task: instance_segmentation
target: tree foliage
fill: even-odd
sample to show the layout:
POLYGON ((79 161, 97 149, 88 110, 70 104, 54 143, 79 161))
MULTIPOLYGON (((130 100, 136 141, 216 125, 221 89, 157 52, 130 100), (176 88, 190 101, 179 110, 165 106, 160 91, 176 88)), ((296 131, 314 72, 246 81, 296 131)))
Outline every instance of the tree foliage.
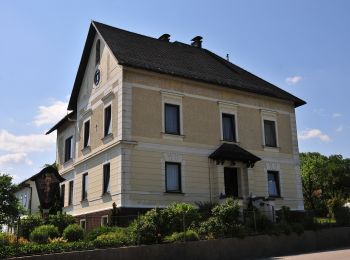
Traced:
POLYGON ((21 207, 19 205, 18 200, 14 194, 17 188, 17 186, 12 183, 12 177, 6 174, 1 174, 0 172, 0 224, 9 224, 13 223, 13 221, 17 219, 21 211, 21 207))
POLYGON ((327 205, 335 203, 334 200, 346 200, 349 198, 350 190, 350 159, 345 159, 340 155, 335 155, 325 156, 318 153, 300 153, 301 169, 301 175, 304 199, 306 209, 317 210, 325 212, 331 211, 327 205))

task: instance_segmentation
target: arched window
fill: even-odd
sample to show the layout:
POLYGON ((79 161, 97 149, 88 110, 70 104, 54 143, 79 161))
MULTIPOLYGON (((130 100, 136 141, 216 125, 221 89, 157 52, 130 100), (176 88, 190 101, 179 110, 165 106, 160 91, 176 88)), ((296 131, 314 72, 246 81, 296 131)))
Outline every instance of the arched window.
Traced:
POLYGON ((100 61, 100 40, 98 39, 96 43, 96 53, 95 64, 97 65, 100 61))

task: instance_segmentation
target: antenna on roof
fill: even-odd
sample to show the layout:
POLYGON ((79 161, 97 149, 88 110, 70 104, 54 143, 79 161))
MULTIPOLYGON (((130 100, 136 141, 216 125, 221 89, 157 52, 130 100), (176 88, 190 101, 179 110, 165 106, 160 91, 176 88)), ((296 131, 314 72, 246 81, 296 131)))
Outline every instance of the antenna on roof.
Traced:
POLYGON ((229 54, 226 54, 226 60, 229 61, 229 54))

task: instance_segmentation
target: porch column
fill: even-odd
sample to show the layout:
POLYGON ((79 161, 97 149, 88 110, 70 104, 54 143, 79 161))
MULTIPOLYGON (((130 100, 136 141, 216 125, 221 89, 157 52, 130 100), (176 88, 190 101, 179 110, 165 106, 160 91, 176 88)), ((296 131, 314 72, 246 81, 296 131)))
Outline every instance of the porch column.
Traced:
POLYGON ((248 169, 247 167, 247 174, 248 186, 247 184, 248 188, 248 196, 253 195, 254 195, 255 191, 254 185, 255 187, 254 178, 254 172, 253 168, 249 167, 248 169))

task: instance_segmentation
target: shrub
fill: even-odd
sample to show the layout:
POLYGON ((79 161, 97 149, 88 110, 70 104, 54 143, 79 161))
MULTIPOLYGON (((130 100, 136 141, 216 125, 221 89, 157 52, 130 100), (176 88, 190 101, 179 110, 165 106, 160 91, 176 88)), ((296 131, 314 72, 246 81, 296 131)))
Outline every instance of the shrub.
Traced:
POLYGON ((161 210, 157 208, 158 209, 153 209, 149 211, 145 214, 140 216, 131 223, 130 228, 131 236, 134 243, 150 244, 157 243, 161 242, 162 238, 164 235, 164 217, 161 210))
POLYGON ((97 237, 93 242, 96 247, 117 247, 131 244, 131 240, 129 239, 129 235, 126 229, 122 229, 120 228, 114 232, 103 234, 97 237))
POLYGON ((275 224, 271 230, 267 231, 268 234, 273 235, 277 235, 277 236, 282 234, 289 235, 292 233, 292 228, 288 223, 284 222, 280 222, 280 223, 275 224))
POLYGON ((52 244, 59 244, 66 243, 69 241, 67 240, 62 237, 58 237, 56 238, 49 238, 49 243, 52 244))
POLYGON ((166 235, 170 234, 174 232, 182 232, 185 226, 185 228, 197 226, 200 218, 197 208, 196 210, 192 205, 184 203, 172 203, 166 208, 161 210, 161 215, 165 225, 164 228, 165 228, 164 232, 166 235))
POLYGON ((50 237, 51 238, 59 237, 59 233, 58 228, 52 225, 43 225, 34 229, 30 235, 30 240, 39 244, 48 243, 50 237))
POLYGON ((44 224, 44 220, 42 219, 40 215, 29 215, 20 220, 19 231, 19 235, 27 239, 29 239, 29 237, 31 233, 35 228, 44 224))
POLYGON ((214 202, 207 201, 205 202, 196 202, 195 204, 197 205, 199 213, 201 214, 203 220, 203 216, 205 218, 210 218, 208 217, 212 216, 212 209, 218 205, 218 203, 214 202))
POLYGON ((63 234, 63 238, 69 241, 69 242, 73 242, 81 240, 84 238, 84 231, 79 225, 75 224, 71 224, 64 229, 63 234))
POLYGON ((252 230, 260 232, 265 232, 271 230, 273 227, 273 222, 264 214, 259 210, 255 208, 253 208, 253 211, 246 212, 245 215, 245 223, 246 227, 252 230))
POLYGON ((169 243, 173 242, 186 241, 197 241, 199 240, 199 236, 195 231, 191 230, 187 230, 186 232, 175 232, 169 236, 166 236, 164 239, 165 242, 169 242, 169 243))
POLYGON ((96 228, 87 233, 86 238, 86 240, 91 241, 95 240, 97 237, 103 234, 105 234, 113 232, 117 230, 117 227, 102 226, 97 228, 96 228))
POLYGON ((240 212, 240 207, 237 201, 233 200, 234 199, 228 198, 224 203, 213 208, 212 213, 212 217, 205 221, 200 224, 199 231, 201 235, 208 238, 213 237, 215 238, 220 237, 233 237, 235 236, 242 237, 245 235, 246 231, 240 220, 241 213, 240 212))
POLYGON ((334 208, 333 213, 334 211, 334 216, 336 220, 337 225, 344 226, 349 225, 350 221, 350 209, 347 207, 337 207, 339 208, 334 208))
POLYGON ((47 222, 48 222, 47 224, 53 225, 57 227, 61 235, 63 233, 64 229, 68 226, 72 224, 75 224, 76 222, 74 217, 65 213, 58 213, 55 215, 50 215, 47 222))

